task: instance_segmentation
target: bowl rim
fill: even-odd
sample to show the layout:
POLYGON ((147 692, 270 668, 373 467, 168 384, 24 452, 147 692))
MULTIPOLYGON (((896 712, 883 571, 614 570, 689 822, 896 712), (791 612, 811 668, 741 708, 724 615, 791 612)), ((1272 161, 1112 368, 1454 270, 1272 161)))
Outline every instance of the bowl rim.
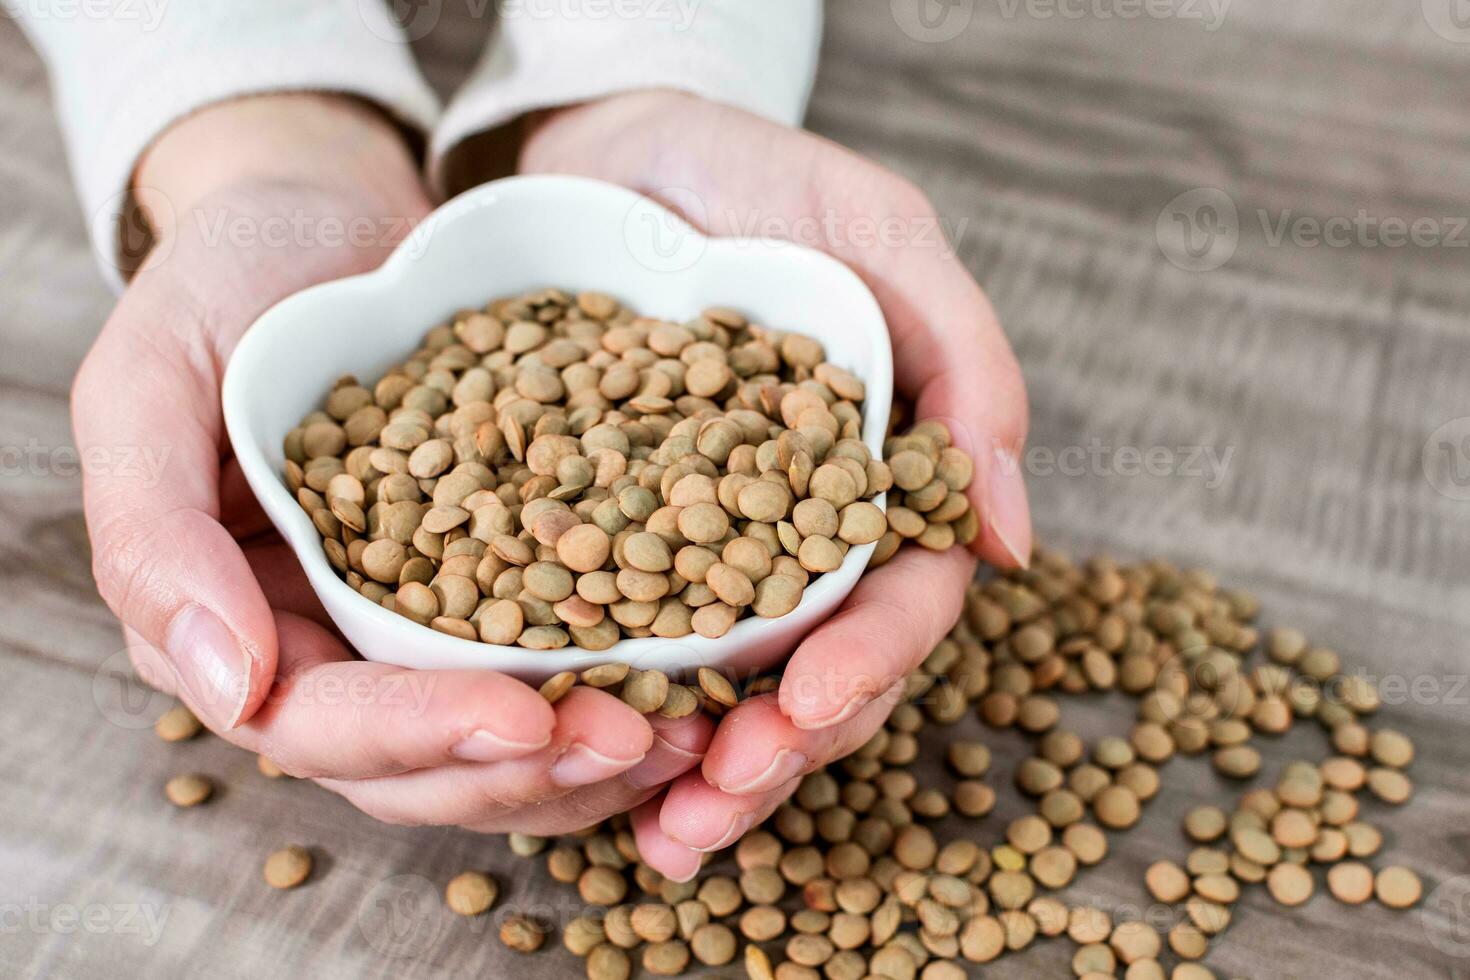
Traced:
MULTIPOLYGON (((740 238, 708 235, 653 199, 624 187, 589 178, 563 175, 521 175, 488 182, 445 202, 425 219, 373 270, 312 285, 280 300, 257 317, 232 352, 221 388, 223 416, 234 454, 260 504, 293 553, 337 628, 345 634, 328 596, 338 597, 372 628, 395 632, 411 627, 406 636, 420 641, 423 649, 437 646, 436 664, 451 658, 461 667, 543 677, 560 670, 577 670, 607 662, 672 664, 690 671, 719 659, 719 648, 741 645, 825 600, 834 589, 852 589, 865 569, 876 544, 851 547, 840 568, 810 581, 797 608, 782 618, 741 617, 723 637, 622 638, 605 650, 590 650, 571 644, 551 651, 495 644, 448 635, 392 612, 353 589, 329 563, 314 524, 290 492, 268 448, 251 437, 256 399, 249 396, 253 381, 281 357, 282 341, 301 328, 293 309, 327 291, 412 289, 410 272, 424 261, 417 248, 447 224, 471 219, 513 195, 596 195, 629 208, 650 206, 700 240, 705 253, 757 245, 779 255, 779 261, 797 260, 822 265, 849 284, 872 318, 860 328, 873 368, 861 377, 867 389, 863 410, 863 443, 880 459, 892 402, 892 356, 890 336, 880 306, 865 282, 845 263, 821 251, 794 242, 762 236, 740 238)), ((886 493, 871 500, 886 511, 886 493)))

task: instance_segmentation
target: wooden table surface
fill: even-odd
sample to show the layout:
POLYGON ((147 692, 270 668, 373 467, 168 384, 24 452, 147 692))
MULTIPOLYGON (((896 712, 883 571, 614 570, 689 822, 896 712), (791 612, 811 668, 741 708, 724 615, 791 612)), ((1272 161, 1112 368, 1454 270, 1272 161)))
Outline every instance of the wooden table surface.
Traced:
MULTIPOLYGON (((993 296, 1027 373, 1034 417, 1028 471, 1041 538, 1076 554, 1167 555, 1261 594, 1265 623, 1297 624, 1356 668, 1394 684, 1382 719, 1416 738, 1415 799, 1399 811, 1367 807, 1388 837, 1382 859, 1416 868, 1426 880, 1426 904, 1411 913, 1341 906, 1322 894, 1288 914, 1251 888, 1208 961, 1221 977, 1470 977, 1470 434, 1469 33, 1450 17, 1455 0, 1180 0, 1162 7, 1119 0, 924 0, 930 17, 915 19, 916 0, 833 3, 809 125, 904 172, 931 193, 965 260, 993 296)), ((571 909, 568 890, 534 881, 499 841, 454 831, 382 827, 312 785, 261 779, 252 758, 214 738, 165 747, 145 728, 160 702, 119 703, 120 635, 92 586, 66 407, 70 376, 112 301, 98 276, 68 181, 42 69, 12 23, 0 22, 0 463, 0 974, 8 976, 296 976, 581 975, 561 949, 522 961, 498 946, 488 917, 466 922, 443 913, 435 894, 462 868, 492 867, 514 899, 557 917, 571 909), (287 840, 313 844, 321 859, 312 885, 291 894, 270 893, 258 880, 262 855, 287 840), (173 811, 159 791, 169 775, 190 770, 213 774, 223 791, 203 810, 173 811)), ((1179 817, 1189 803, 1227 790, 1200 760, 1174 761, 1163 793, 1103 867, 1083 874, 1068 894, 1117 907, 1144 901, 1140 872, 1156 855, 1184 856, 1179 817)), ((460 4, 450 4, 420 51, 437 85, 452 86, 488 30, 460 4)), ((1068 976, 1069 944, 1051 940, 985 970, 999 977, 1068 976)), ((1087 736, 1127 729, 1131 706, 1100 698, 1066 700, 1064 718, 1087 736)), ((1325 753, 1317 731, 1267 745, 1267 774, 1289 758, 1325 753)), ((1022 743, 996 738, 999 777, 1007 779, 1022 743)), ((1004 824, 999 817, 968 831, 991 844, 1004 824)))

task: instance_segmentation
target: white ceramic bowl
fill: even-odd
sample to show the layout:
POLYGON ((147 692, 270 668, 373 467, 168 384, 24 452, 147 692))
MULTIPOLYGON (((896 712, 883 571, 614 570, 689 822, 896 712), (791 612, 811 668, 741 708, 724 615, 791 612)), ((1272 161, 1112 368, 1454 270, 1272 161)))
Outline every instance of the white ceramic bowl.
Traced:
POLYGON ((815 250, 777 241, 707 238, 650 199, 613 185, 579 178, 540 176, 505 179, 471 191, 441 206, 377 271, 308 288, 270 308, 248 331, 230 361, 221 396, 228 433, 245 476, 269 517, 296 553, 316 594, 343 634, 365 658, 419 669, 492 668, 532 681, 613 660, 680 673, 704 664, 734 671, 764 669, 787 656, 806 633, 830 615, 853 588, 874 546, 852 548, 840 569, 814 579, 796 610, 781 619, 743 618, 722 638, 632 639, 600 653, 569 647, 551 652, 465 641, 422 627, 367 600, 341 580, 325 558, 318 532, 283 483, 283 437, 323 399, 335 379, 349 372, 370 383, 416 347, 427 330, 464 308, 483 306, 489 299, 550 285, 608 292, 645 315, 680 321, 711 305, 734 305, 760 324, 807 333, 824 342, 829 358, 866 382, 863 441, 879 455, 891 402, 892 356, 885 323, 872 293, 847 266, 815 250))

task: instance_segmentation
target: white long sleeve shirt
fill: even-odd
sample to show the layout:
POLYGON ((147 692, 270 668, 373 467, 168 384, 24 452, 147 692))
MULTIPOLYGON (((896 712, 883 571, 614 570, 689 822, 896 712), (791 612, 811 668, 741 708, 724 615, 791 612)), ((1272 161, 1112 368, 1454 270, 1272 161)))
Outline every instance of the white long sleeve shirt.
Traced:
MULTIPOLYGON (((444 155, 461 141, 533 111, 639 89, 673 87, 786 123, 800 124, 815 74, 821 27, 820 0, 498 0, 499 24, 479 64, 445 111, 413 62, 409 40, 431 30, 446 2, 465 2, 487 12, 493 0, 420 0, 401 23, 389 14, 386 0, 0 0, 0 5, 19 22, 47 63, 75 181, 94 236, 113 228, 140 154, 171 124, 202 106, 244 95, 275 91, 336 91, 370 100, 429 138, 431 175, 444 155)), ((103 270, 117 286, 115 263, 102 262, 103 270)), ((113 242, 97 241, 100 256, 111 254, 113 242)))

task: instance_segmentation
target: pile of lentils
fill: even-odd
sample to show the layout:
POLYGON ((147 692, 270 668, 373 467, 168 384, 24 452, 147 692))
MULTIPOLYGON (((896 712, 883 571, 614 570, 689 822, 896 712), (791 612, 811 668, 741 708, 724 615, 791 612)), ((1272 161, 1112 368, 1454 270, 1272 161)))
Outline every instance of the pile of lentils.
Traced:
POLYGON ((421 624, 464 639, 544 650, 574 645, 603 651, 624 637, 721 637, 745 614, 774 619, 795 610, 811 577, 838 569, 852 547, 876 545, 870 564, 886 562, 906 539, 937 551, 975 540, 979 522, 965 495, 974 467, 941 423, 930 420, 886 441, 885 459, 875 459, 862 439, 864 383, 828 360, 821 344, 806 335, 763 328, 732 309, 710 309, 685 324, 642 317, 605 294, 545 289, 464 312, 429 332, 420 348, 370 388, 346 376, 285 439, 285 481, 320 533, 329 562, 358 593, 421 624), (870 498, 893 490, 886 515, 870 498))
MULTIPOLYGON (((1422 898, 1421 879, 1407 867, 1370 865, 1384 838, 1358 811, 1363 795, 1393 806, 1409 801, 1414 747, 1404 734, 1369 723, 1381 705, 1373 683, 1343 671, 1337 654, 1287 627, 1259 634, 1255 598, 1219 587, 1211 575, 1160 561, 1125 567, 1103 558, 1077 565, 1059 552, 1038 549, 1031 568, 972 585, 960 621, 908 680, 905 698, 874 738, 848 757, 804 778, 792 799, 687 883, 671 882, 642 862, 625 816, 556 840, 511 834, 509 848, 522 858, 541 859, 550 877, 576 889, 586 908, 560 932, 564 948, 583 959, 589 980, 627 980, 637 968, 659 977, 739 962, 750 980, 962 980, 966 964, 985 964, 1053 936, 1074 943, 1073 972, 1083 978, 1207 980, 1216 975, 1200 962, 1227 927, 1243 888, 1259 883, 1283 907, 1304 904, 1322 883, 1338 902, 1408 909, 1422 898), (1286 764, 1273 785, 1246 789, 1229 808, 1203 804, 1187 812, 1182 830, 1194 849, 1148 867, 1143 885, 1169 916, 1126 916, 1064 898, 1077 873, 1106 860, 1110 836, 1135 826, 1173 755, 1208 756, 1218 773, 1245 783, 1261 769, 1255 739, 1278 737, 1298 723, 1319 726, 1330 749, 1319 759, 1286 764), (981 740, 949 738, 943 754, 953 777, 948 787, 920 784, 912 772, 924 728, 927 743, 972 713, 993 729, 1015 729, 1032 739, 1035 752, 1016 767, 1015 787, 1036 809, 1004 825, 941 838, 937 822, 951 815, 982 822, 996 806, 989 747, 981 740), (1120 691, 1139 699, 1131 732, 1089 743, 1060 724, 1059 695, 1120 691)), ((676 688, 665 676, 609 663, 546 687, 552 700, 578 681, 616 691, 643 709, 676 688)), ((490 873, 471 869, 447 883, 446 905, 460 915, 483 915, 497 903, 500 888, 490 873)), ((498 914, 501 942, 520 953, 542 950, 553 928, 507 904, 498 914)), ((704 670, 697 686, 717 709, 774 690, 780 679, 766 675, 741 682, 704 670)), ((310 850, 293 845, 270 856, 264 876, 276 888, 296 887, 311 873, 310 850)), ((208 799, 209 780, 195 775, 170 782, 167 795, 179 807, 208 799)), ((158 735, 173 742, 198 734, 199 723, 178 707, 159 721, 158 735)), ((282 774, 262 757, 264 775, 282 774)))
POLYGON ((1380 707, 1375 687, 1363 677, 1342 674, 1338 656, 1291 629, 1274 630, 1261 642, 1254 597, 1220 589, 1211 575, 1156 562, 1125 568, 1103 559, 1079 567, 1059 553, 1040 551, 1032 568, 972 587, 961 622, 909 679, 907 697, 873 740, 846 759, 804 778, 792 800, 734 846, 735 871, 706 873, 688 885, 665 880, 639 861, 632 836, 622 819, 564 841, 512 840, 518 854, 549 848, 548 873, 575 886, 595 912, 568 925, 562 939, 595 980, 622 980, 638 962, 652 975, 680 974, 692 959, 717 967, 741 955, 750 980, 957 979, 966 975, 960 962, 987 963, 1045 937, 1066 936, 1077 946, 1071 966, 1078 977, 1160 978, 1172 956, 1172 976, 1184 980, 1214 976, 1200 961, 1228 925, 1242 886, 1259 883, 1283 906, 1299 906, 1314 894, 1322 867, 1329 892, 1343 903, 1409 908, 1422 896, 1419 878, 1407 868, 1366 865, 1382 844, 1381 832, 1357 817, 1361 791, 1394 806, 1408 801, 1413 744, 1392 729, 1371 730, 1362 722, 1380 707), (1334 755, 1287 765, 1273 787, 1249 790, 1231 810, 1201 806, 1187 814, 1184 832, 1197 845, 1180 863, 1161 861, 1148 868, 1145 884, 1154 899, 1177 912, 1165 934, 1138 917, 1116 921, 1104 908, 1066 903, 1053 895, 1107 856, 1108 833, 1130 829, 1159 789, 1160 770, 1174 754, 1205 755, 1224 776, 1247 781, 1261 768, 1255 736, 1277 736, 1311 718, 1328 734, 1334 755), (953 725, 973 710, 992 728, 1015 728, 1035 739, 1036 752, 1017 767, 1016 785, 1036 810, 1007 824, 1003 841, 986 848, 967 836, 940 842, 930 825, 952 813, 977 820, 991 813, 997 793, 986 781, 991 753, 982 741, 952 740, 945 755, 955 780, 949 792, 919 783, 911 772, 921 728, 953 725), (1062 726, 1056 694, 1119 690, 1139 698, 1137 718, 1129 735, 1105 737, 1090 745, 1062 726), (1247 665, 1257 646, 1264 646, 1265 662, 1247 665))

